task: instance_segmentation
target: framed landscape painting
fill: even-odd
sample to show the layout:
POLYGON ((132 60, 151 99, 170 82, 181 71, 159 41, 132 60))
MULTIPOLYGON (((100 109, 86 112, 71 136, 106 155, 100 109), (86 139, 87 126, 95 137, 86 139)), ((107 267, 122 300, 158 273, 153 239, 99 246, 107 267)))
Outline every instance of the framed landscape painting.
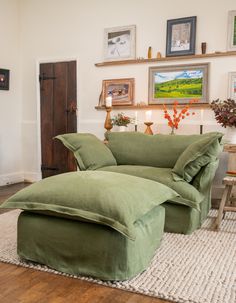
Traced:
POLYGON ((198 99, 200 103, 208 103, 208 85, 209 63, 205 63, 201 64, 181 65, 170 66, 154 67, 149 67, 149 104, 173 104, 176 100, 181 104, 186 104, 192 99, 198 99))
POLYGON ((181 18, 169 20, 167 22, 167 27, 166 50, 166 56, 173 56, 190 55, 194 55, 195 53, 196 30, 196 24, 197 18, 198 17, 195 16, 191 17, 181 18))
POLYGON ((236 72, 233 72, 229 73, 229 94, 228 94, 230 99, 234 99, 236 102, 236 72))
POLYGON ((134 85, 135 81, 134 78, 125 78, 123 79, 117 79, 103 80, 102 91, 102 95, 101 106, 105 106, 105 101, 107 96, 112 96, 112 106, 131 105, 133 105, 134 99, 134 85))
POLYGON ((104 60, 106 61, 135 59, 136 53, 136 26, 134 25, 129 25, 131 26, 116 27, 112 28, 108 28, 104 30, 104 60))
POLYGON ((228 51, 236 51, 236 10, 232 11, 230 11, 228 17, 228 43, 227 47, 228 51))

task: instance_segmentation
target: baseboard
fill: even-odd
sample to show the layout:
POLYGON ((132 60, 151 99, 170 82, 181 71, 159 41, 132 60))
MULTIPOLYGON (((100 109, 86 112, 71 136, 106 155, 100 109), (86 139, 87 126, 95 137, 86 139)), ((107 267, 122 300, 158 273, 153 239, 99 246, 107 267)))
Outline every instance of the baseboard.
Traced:
POLYGON ((18 172, 9 174, 1 175, 0 176, 0 186, 3 186, 16 183, 24 182, 24 173, 22 172, 18 172))
POLYGON ((38 181, 42 179, 41 174, 42 173, 32 172, 24 172, 24 181, 27 182, 33 183, 38 181))

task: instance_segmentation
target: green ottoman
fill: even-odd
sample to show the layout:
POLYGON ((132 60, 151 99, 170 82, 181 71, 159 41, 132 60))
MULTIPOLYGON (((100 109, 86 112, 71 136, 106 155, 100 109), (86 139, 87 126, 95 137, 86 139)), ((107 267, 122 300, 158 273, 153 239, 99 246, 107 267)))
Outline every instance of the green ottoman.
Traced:
POLYGON ((160 204, 177 196, 176 192, 166 186, 150 180, 132 176, 109 172, 89 171, 69 173, 47 178, 30 186, 19 192, 2 205, 7 208, 19 208, 25 210, 19 215, 18 226, 18 235, 17 246, 18 254, 23 258, 46 265, 60 271, 76 275, 85 275, 107 280, 123 280, 128 279, 145 270, 160 243, 164 228, 165 210, 160 204))

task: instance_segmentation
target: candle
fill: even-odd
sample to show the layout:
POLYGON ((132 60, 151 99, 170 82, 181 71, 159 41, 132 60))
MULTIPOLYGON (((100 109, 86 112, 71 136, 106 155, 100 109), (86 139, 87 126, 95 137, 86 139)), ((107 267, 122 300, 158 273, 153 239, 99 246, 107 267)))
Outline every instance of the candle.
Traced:
POLYGON ((201 123, 199 124, 203 125, 203 123, 204 119, 203 121, 204 115, 204 110, 202 108, 200 113, 201 119, 201 123))
POLYGON ((135 111, 135 125, 138 125, 138 113, 139 112, 135 111))
POLYGON ((145 114, 146 116, 146 122, 151 122, 152 118, 152 112, 150 109, 148 112, 147 110, 145 114))
POLYGON ((112 98, 113 97, 109 96, 107 97, 106 98, 106 107, 111 107, 112 105, 112 98))

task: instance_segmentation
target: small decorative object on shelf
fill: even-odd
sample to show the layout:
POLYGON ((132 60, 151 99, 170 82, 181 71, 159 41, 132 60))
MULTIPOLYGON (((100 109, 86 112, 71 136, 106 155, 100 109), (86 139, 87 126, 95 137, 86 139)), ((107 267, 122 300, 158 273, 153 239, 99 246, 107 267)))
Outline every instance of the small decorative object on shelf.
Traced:
POLYGON ((225 138, 227 142, 232 144, 236 144, 236 101, 232 99, 222 100, 216 99, 218 100, 213 100, 211 104, 211 107, 214 112, 216 121, 222 126, 227 129, 226 130, 226 134, 225 138))
POLYGON ((153 47, 149 46, 148 51, 148 59, 151 59, 152 57, 152 48, 153 47))
MULTIPOLYGON (((179 113, 177 107, 179 105, 178 101, 175 101, 172 108, 173 112, 172 117, 171 116, 168 112, 166 105, 163 105, 164 111, 164 118, 168 120, 168 126, 171 127, 171 133, 169 134, 174 135, 175 133, 175 129, 178 129, 179 125, 180 122, 187 117, 190 116, 189 110, 190 104, 198 102, 197 98, 189 101, 189 105, 185 105, 181 110, 179 113)), ((192 115, 195 115, 195 112, 192 112, 192 115)))
POLYGON ((119 113, 111 119, 111 122, 113 126, 118 126, 120 131, 125 131, 127 126, 129 125, 127 124, 133 123, 133 118, 130 117, 125 115, 125 114, 121 112, 122 113, 119 113))
POLYGON ((110 111, 111 113, 112 107, 106 107, 106 112, 107 112, 105 121, 104 126, 104 128, 108 131, 110 131, 111 130, 113 126, 111 122, 110 111))
POLYGON ((201 45, 201 50, 202 54, 206 54, 206 50, 207 44, 206 42, 202 42, 201 45))
POLYGON ((162 57, 161 52, 157 52, 157 59, 161 59, 162 57))

